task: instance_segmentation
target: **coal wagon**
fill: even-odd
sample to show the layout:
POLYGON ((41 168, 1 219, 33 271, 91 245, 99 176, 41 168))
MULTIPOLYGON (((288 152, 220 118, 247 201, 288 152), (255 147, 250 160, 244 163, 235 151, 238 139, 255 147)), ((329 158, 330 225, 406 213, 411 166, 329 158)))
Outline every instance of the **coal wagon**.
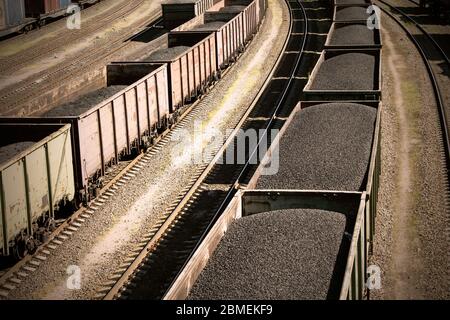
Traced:
POLYGON ((75 198, 75 192, 70 125, 66 124, 35 124, 1 123, 0 128, 1 137, 0 149, 0 255, 7 256, 12 254, 18 258, 22 258, 27 251, 33 251, 40 242, 44 241, 46 236, 52 229, 55 212, 67 205, 72 204, 75 198))

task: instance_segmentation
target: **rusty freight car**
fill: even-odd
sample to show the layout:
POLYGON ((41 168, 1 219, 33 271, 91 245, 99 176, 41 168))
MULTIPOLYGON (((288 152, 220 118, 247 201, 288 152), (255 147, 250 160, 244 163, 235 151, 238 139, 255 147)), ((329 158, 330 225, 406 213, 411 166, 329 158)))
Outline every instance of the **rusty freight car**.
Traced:
POLYGON ((218 74, 218 66, 216 60, 217 51, 214 34, 210 32, 200 32, 195 34, 180 32, 171 32, 168 36, 168 48, 157 50, 144 59, 146 62, 167 64, 168 74, 169 99, 170 111, 176 118, 179 108, 199 95, 204 92, 211 81, 217 78, 218 74))

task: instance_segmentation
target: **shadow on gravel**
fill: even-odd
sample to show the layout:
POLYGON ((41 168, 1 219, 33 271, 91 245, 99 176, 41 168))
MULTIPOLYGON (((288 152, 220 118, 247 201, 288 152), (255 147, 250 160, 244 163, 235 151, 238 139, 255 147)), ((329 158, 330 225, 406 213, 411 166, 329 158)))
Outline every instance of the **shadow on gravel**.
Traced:
MULTIPOLYGON (((396 7, 404 13, 408 15, 412 18, 418 23, 422 25, 448 25, 449 21, 439 17, 433 15, 427 10, 422 9, 418 7, 396 7)), ((407 19, 402 17, 402 21, 410 21, 407 19)))
MULTIPOLYGON (((439 62, 438 64, 442 69, 442 73, 450 78, 450 71, 448 66, 441 54, 437 51, 432 43, 428 38, 428 37, 422 34, 423 35, 414 35, 415 38, 422 47, 428 59, 439 62)), ((439 45, 443 50, 448 57, 450 57, 450 34, 430 34, 433 38, 439 45)))

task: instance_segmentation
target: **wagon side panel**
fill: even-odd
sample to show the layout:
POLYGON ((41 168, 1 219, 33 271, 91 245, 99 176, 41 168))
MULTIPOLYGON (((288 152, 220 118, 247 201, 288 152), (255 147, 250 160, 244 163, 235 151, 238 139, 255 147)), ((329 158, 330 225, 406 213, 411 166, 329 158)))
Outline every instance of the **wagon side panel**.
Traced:
MULTIPOLYGON (((50 198, 48 192, 48 177, 46 156, 44 147, 41 147, 32 152, 26 159, 27 163, 27 171, 29 187, 29 195, 31 215, 33 221, 40 217, 44 211, 45 212, 50 211, 50 198)), ((73 178, 72 183, 73 185, 73 178)))
POLYGON ((137 110, 136 97, 136 93, 134 87, 125 92, 126 115, 129 141, 130 147, 133 142, 138 138, 138 126, 137 128, 138 120, 137 110))
POLYGON ((172 98, 171 107, 171 111, 172 113, 177 110, 177 108, 181 105, 182 99, 182 94, 181 71, 180 64, 179 60, 173 61, 175 62, 170 63, 170 74, 171 92, 172 98))
POLYGON ((94 113, 84 118, 79 121, 79 126, 80 130, 79 134, 80 138, 80 147, 81 165, 81 169, 85 177, 85 179, 95 174, 101 166, 102 160, 102 156, 100 142, 99 126, 97 114, 94 113))
POLYGON ((27 208, 26 199, 25 182, 24 167, 22 161, 17 161, 2 171, 2 176, 4 200, 4 207, 5 211, 4 214, 6 218, 6 244, 13 240, 20 230, 27 229, 28 223, 27 208))
POLYGON ((128 147, 127 139, 126 118, 124 98, 122 95, 113 100, 113 107, 114 105, 113 111, 115 123, 115 129, 116 137, 117 151, 119 154, 128 147))
POLYGON ((101 132, 103 151, 103 156, 106 162, 108 162, 115 158, 115 145, 114 124, 114 120, 113 115, 112 106, 111 102, 102 107, 99 111, 99 115, 101 120, 101 132))
POLYGON ((136 85, 137 100, 138 120, 139 135, 142 136, 147 132, 148 132, 148 125, 149 121, 147 109, 147 96, 148 98, 147 92, 146 83, 143 81, 136 85))
POLYGON ((157 102, 157 106, 160 124, 160 126, 163 125, 163 121, 168 118, 170 114, 169 101, 169 93, 167 84, 168 74, 167 69, 165 66, 161 71, 156 74, 157 96, 158 97, 157 102))
POLYGON ((72 164, 72 151, 70 135, 70 130, 63 133, 50 141, 49 141, 47 146, 48 150, 48 165, 50 174, 52 202, 55 205, 65 200, 70 201, 74 199, 75 191, 73 171, 71 166, 72 164))

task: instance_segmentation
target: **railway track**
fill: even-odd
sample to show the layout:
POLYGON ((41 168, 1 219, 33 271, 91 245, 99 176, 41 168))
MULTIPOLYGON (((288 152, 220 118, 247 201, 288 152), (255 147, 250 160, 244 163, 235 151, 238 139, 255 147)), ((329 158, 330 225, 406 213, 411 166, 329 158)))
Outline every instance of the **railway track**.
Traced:
MULTIPOLYGON (((450 150, 449 121, 448 117, 450 105, 449 101, 445 101, 442 92, 442 86, 440 83, 438 75, 439 73, 432 61, 437 53, 446 64, 449 69, 450 67, 450 61, 445 52, 428 32, 415 20, 399 8, 396 7, 384 0, 376 0, 383 5, 379 7, 383 12, 391 18, 404 30, 408 37, 414 44, 419 52, 426 67, 432 86, 438 109, 441 129, 442 131, 442 146, 445 159, 445 172, 447 172, 447 178, 450 182, 450 150), (425 36, 428 41, 427 44, 419 42, 415 36, 414 29, 425 36), (400 16, 403 20, 399 19, 400 16)), ((409 1, 411 2, 417 5, 415 1, 409 1)))
POLYGON ((76 60, 60 64, 35 75, 16 86, 4 88, 0 92, 0 103, 7 109, 1 111, 5 115, 15 115, 19 108, 38 94, 56 87, 57 84, 65 80, 72 78, 75 74, 79 74, 91 69, 93 64, 104 59, 127 46, 132 40, 142 34, 152 29, 159 34, 161 30, 156 28, 162 19, 158 11, 153 16, 146 18, 128 31, 123 33, 118 37, 103 46, 96 47, 80 55, 76 60), (134 30, 139 30, 138 34, 134 30))
MULTIPOLYGON (((448 57, 444 51, 433 37, 428 33, 424 27, 400 8, 395 6, 384 0, 377 0, 381 10, 401 27, 415 46, 421 56, 427 71, 432 87, 438 109, 439 119, 442 135, 440 140, 442 152, 442 169, 446 177, 446 192, 443 196, 449 204, 450 186, 450 148, 449 123, 450 101, 444 97, 442 89, 448 90, 448 87, 444 87, 442 83, 443 82, 440 67, 436 63, 437 57, 441 58, 446 68, 450 68, 450 62, 448 57), (426 42, 417 40, 417 34, 425 36, 426 42)), ((447 248, 450 241, 450 231, 449 227, 450 215, 448 208, 446 208, 446 221, 445 221, 447 233, 447 248)), ((418 6, 419 4, 411 0, 406 0, 418 6)), ((450 279, 447 279, 450 285, 450 279)))
MULTIPOLYGON (((35 253, 28 255, 23 259, 10 268, 0 270, 0 298, 8 298, 9 292, 19 287, 23 279, 31 276, 48 257, 66 240, 72 236, 80 227, 106 203, 113 200, 117 190, 130 180, 136 176, 141 169, 145 167, 152 158, 168 143, 172 140, 172 136, 179 130, 184 130, 187 117, 198 115, 201 111, 196 108, 198 104, 202 101, 203 95, 200 95, 194 103, 184 106, 180 111, 180 115, 175 125, 168 128, 155 139, 152 146, 145 152, 140 154, 132 160, 119 162, 118 164, 111 168, 109 173, 104 178, 104 186, 99 192, 98 196, 85 207, 81 208, 64 221, 58 224, 57 228, 48 236, 48 240, 39 247, 35 253)), ((232 69, 234 62, 221 74, 224 76, 232 69)), ((199 176, 206 166, 202 166, 200 172, 192 174, 199 176)), ((216 85, 216 81, 207 88, 206 92, 216 85)), ((158 19, 154 24, 158 24, 162 19, 158 19)), ((190 186, 184 189, 186 193, 190 186)), ((235 61, 239 61, 239 56, 235 61)), ((191 182, 194 183, 196 179, 191 182)))
POLYGON ((74 43, 84 38, 89 34, 99 29, 106 24, 115 21, 120 18, 129 14, 138 8, 144 2, 141 0, 136 1, 124 2, 116 7, 112 11, 108 11, 98 17, 93 21, 84 25, 82 29, 72 31, 62 37, 58 37, 52 38, 52 41, 43 41, 37 45, 28 50, 25 50, 17 54, 0 59, 0 73, 4 75, 16 71, 20 68, 41 57, 50 55, 67 43, 74 43))
POLYGON ((234 131, 183 197, 176 202, 165 220, 143 241, 141 249, 129 258, 130 263, 117 272, 110 287, 99 288, 99 298, 110 299, 126 298, 135 299, 159 299, 163 298, 173 282, 189 260, 214 223, 223 211, 238 189, 246 180, 263 155, 258 156, 259 146, 265 141, 274 139, 271 129, 280 129, 286 119, 282 116, 289 99, 289 95, 298 79, 298 73, 306 51, 309 32, 309 20, 306 9, 299 0, 288 0, 291 20, 289 36, 285 42, 283 51, 260 92, 234 131), (226 154, 235 149, 238 142, 236 135, 239 129, 263 130, 257 145, 246 149, 245 162, 240 164, 235 157, 233 164, 222 164, 226 154))

